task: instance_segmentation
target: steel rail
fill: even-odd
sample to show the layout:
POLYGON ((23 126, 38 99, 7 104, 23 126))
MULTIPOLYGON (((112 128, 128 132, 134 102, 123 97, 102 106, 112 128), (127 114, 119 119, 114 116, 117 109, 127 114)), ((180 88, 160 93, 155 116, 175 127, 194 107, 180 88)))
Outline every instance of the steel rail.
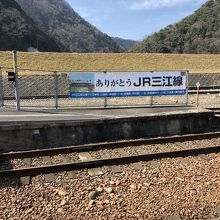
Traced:
POLYGON ((155 138, 139 139, 123 141, 112 142, 102 143, 88 144, 86 145, 72 146, 56 148, 43 149, 26 151, 22 151, 5 153, 1 153, 0 156, 0 160, 18 159, 25 158, 31 158, 43 156, 51 156, 61 154, 79 152, 96 151, 102 149, 113 149, 126 147, 131 146, 137 146, 151 144, 164 144, 168 143, 181 142, 197 140, 202 140, 215 138, 219 138, 220 136, 220 132, 211 132, 207 133, 191 134, 186 135, 176 136, 163 137, 155 138))
POLYGON ((216 153, 220 152, 220 146, 213 146, 215 147, 198 148, 181 150, 169 151, 162 152, 156 153, 144 154, 127 156, 114 158, 102 159, 84 162, 79 162, 67 163, 51 165, 35 167, 17 169, 7 170, 0 171, 0 178, 15 176, 17 177, 28 176, 33 176, 43 174, 53 173, 67 171, 87 169, 91 168, 95 168, 104 166, 117 165, 128 164, 136 162, 145 161, 149 161, 154 159, 171 158, 179 157, 196 156, 200 154, 215 153, 216 153))
POLYGON ((214 107, 212 108, 205 108, 212 111, 217 115, 220 114, 220 107, 214 107))

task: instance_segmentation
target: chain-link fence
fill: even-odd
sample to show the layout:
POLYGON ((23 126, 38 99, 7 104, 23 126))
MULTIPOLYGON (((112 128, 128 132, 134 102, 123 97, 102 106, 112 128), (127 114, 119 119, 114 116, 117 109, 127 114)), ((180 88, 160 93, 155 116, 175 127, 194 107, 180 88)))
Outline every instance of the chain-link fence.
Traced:
POLYGON ((4 98, 3 83, 3 77, 2 70, 0 67, 0 105, 1 107, 4 106, 4 98))
MULTIPOLYGON (((63 72, 36 70, 18 69, 18 79, 20 99, 20 105, 22 109, 27 108, 62 108, 97 107, 124 106, 137 106, 142 105, 146 106, 157 105, 184 105, 187 101, 185 96, 172 96, 166 97, 162 96, 150 97, 131 97, 109 98, 70 98, 68 94, 70 89, 70 85, 68 75, 69 72, 63 72)), ((2 68, 0 70, 0 106, 15 108, 16 107, 15 92, 14 82, 8 81, 7 75, 7 71, 12 70, 9 68, 2 68)), ((196 82, 200 82, 201 86, 216 86, 220 85, 220 74, 201 74, 189 74, 189 87, 195 87, 196 82)), ((77 73, 85 74, 87 72, 81 72, 77 71, 77 73)))

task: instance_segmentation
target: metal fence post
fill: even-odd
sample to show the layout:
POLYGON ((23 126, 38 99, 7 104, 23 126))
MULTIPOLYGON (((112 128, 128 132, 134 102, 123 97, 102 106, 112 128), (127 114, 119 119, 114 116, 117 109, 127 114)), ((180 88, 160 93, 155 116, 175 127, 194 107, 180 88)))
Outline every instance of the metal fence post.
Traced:
POLYGON ((20 108, 20 101, 19 86, 18 78, 17 63, 17 53, 14 49, 14 51, 12 51, 13 55, 13 63, 14 67, 15 79, 15 84, 14 82, 15 87, 15 91, 16 105, 16 110, 18 110, 19 112, 20 108))
POLYGON ((104 103, 104 107, 106 108, 108 106, 107 99, 105 96, 104 103))
POLYGON ((0 98, 1 106, 4 106, 4 91, 3 86, 4 86, 3 82, 2 69, 0 66, 0 98))
MULTIPOLYGON (((151 96, 150 99, 150 106, 153 106, 153 96, 151 96)), ((150 71, 150 73, 154 73, 154 71, 150 71)))
POLYGON ((59 106, 58 105, 58 76, 56 70, 54 73, 54 93, 55 103, 55 107, 57 110, 59 106))
POLYGON ((188 106, 189 98, 189 88, 188 90, 189 84, 189 71, 187 71, 186 74, 186 90, 185 101, 185 105, 188 106))
POLYGON ((197 107, 199 107, 199 95, 200 83, 198 81, 196 84, 197 90, 196 103, 197 107))
POLYGON ((150 106, 153 106, 153 96, 150 96, 150 106))
MULTIPOLYGON (((104 99, 104 108, 107 108, 108 105, 107 98, 106 96, 104 99)), ((106 74, 108 72, 105 71, 102 73, 106 74)))

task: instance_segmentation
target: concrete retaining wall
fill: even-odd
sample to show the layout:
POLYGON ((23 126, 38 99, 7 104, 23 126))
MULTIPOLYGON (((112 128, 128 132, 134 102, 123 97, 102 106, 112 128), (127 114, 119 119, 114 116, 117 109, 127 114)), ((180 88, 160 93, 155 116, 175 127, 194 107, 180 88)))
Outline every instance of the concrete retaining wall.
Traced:
POLYGON ((12 125, 8 124, 4 125, 0 125, 0 151, 3 152, 32 149, 40 148, 57 147, 90 143, 121 140, 126 139, 143 138, 161 136, 182 134, 199 132, 204 131, 208 131, 211 127, 214 116, 214 112, 206 112, 186 113, 183 114, 179 113, 171 113, 155 114, 150 116, 125 118, 119 119, 101 119, 83 122, 76 122, 66 121, 33 123, 27 122, 22 124, 12 125))

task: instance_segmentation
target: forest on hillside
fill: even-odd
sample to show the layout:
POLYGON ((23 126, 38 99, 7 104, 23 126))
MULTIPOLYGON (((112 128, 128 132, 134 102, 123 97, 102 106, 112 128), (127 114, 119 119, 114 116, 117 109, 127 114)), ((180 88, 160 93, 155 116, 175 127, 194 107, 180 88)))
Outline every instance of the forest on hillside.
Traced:
POLYGON ((170 25, 164 29, 148 37, 144 40, 136 45, 135 46, 132 51, 135 52, 163 53, 209 53, 220 54, 220 0, 210 0, 194 13, 181 21, 173 25, 170 25))

